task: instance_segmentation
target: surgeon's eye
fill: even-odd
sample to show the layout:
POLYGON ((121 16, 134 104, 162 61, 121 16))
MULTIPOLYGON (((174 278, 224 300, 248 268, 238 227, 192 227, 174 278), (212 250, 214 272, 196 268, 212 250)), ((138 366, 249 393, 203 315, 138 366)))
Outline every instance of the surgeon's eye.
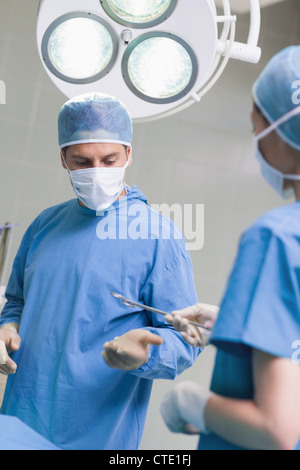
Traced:
POLYGON ((91 166, 90 162, 86 161, 76 161, 78 162, 74 162, 76 166, 81 168, 83 167, 87 167, 91 166))
POLYGON ((116 160, 106 160, 108 161, 104 161, 104 165, 107 166, 113 166, 116 162, 116 160))

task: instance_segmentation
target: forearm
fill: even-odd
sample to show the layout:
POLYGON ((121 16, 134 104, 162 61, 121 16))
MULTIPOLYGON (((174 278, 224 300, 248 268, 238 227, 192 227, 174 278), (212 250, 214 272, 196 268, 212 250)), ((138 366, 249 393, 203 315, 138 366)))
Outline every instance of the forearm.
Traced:
POLYGON ((20 325, 21 319, 22 311, 18 311, 15 309, 11 309, 13 310, 7 310, 4 312, 2 312, 0 320, 0 327, 5 325, 14 323, 12 324, 20 325))
POLYGON ((217 395, 213 395, 208 402, 205 411, 205 422, 208 429, 230 443, 239 447, 244 448, 262 450, 278 450, 281 446, 276 437, 271 426, 270 426, 266 417, 253 400, 241 400, 228 398, 217 395))
POLYGON ((0 326, 5 325, 3 324, 11 323, 20 324, 21 320, 21 318, 24 306, 24 300, 10 295, 7 293, 6 297, 7 301, 2 311, 0 319, 0 326))

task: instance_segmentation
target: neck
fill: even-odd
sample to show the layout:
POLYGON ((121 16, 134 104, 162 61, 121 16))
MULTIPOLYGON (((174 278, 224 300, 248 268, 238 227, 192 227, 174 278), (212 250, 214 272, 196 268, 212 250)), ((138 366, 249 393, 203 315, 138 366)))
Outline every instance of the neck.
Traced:
POLYGON ((127 194, 125 187, 117 200, 119 200, 127 194))

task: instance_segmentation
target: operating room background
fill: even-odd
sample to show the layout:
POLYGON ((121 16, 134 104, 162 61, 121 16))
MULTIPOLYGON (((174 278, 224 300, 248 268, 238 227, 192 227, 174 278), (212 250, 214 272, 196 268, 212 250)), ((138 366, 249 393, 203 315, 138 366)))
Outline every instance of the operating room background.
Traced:
MULTIPOLYGON (((231 60, 225 72, 217 84, 201 102, 171 117, 149 123, 134 124, 133 163, 127 172, 128 185, 137 184, 146 195, 150 204, 204 204, 204 247, 190 252, 194 267, 195 284, 200 302, 219 304, 235 255, 241 232, 259 216, 266 211, 284 203, 264 182, 253 151, 250 119, 251 101, 251 87, 259 72, 276 52, 291 44, 300 44, 300 0, 286 0, 262 10, 262 30, 260 40, 262 58, 258 66, 231 60)), ((0 79, 6 83, 6 104, 0 104, 0 226, 7 222, 22 224, 13 228, 5 279, 7 283, 13 260, 25 230, 35 217, 45 208, 74 197, 67 172, 61 168, 57 140, 57 117, 60 107, 67 100, 49 79, 41 64, 36 47, 35 34, 38 0, 0 0, 0 79)), ((174 386, 174 382, 158 380, 154 384, 141 449, 196 449, 198 437, 170 434, 160 417, 159 408, 162 396, 174 386)), ((209 345, 191 368, 175 380, 191 380, 209 386, 213 368, 215 349, 209 345)), ((248 15, 238 15, 237 40, 245 40, 248 32, 248 15)), ((5 383, 4 376, 0 376, 0 403, 5 383)))

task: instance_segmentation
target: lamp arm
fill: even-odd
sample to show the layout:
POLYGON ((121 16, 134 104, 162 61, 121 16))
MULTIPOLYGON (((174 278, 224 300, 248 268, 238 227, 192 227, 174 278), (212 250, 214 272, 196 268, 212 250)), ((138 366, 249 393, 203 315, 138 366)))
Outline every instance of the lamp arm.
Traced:
POLYGON ((250 6, 250 23, 248 39, 246 44, 235 42, 232 49, 230 57, 234 59, 241 60, 252 63, 258 63, 261 57, 261 49, 258 45, 259 36, 261 23, 261 14, 259 0, 249 0, 250 6))
POLYGON ((249 0, 250 4, 250 14, 251 18, 248 39, 247 44, 252 47, 257 47, 259 38, 261 23, 261 16, 259 0, 249 0))

